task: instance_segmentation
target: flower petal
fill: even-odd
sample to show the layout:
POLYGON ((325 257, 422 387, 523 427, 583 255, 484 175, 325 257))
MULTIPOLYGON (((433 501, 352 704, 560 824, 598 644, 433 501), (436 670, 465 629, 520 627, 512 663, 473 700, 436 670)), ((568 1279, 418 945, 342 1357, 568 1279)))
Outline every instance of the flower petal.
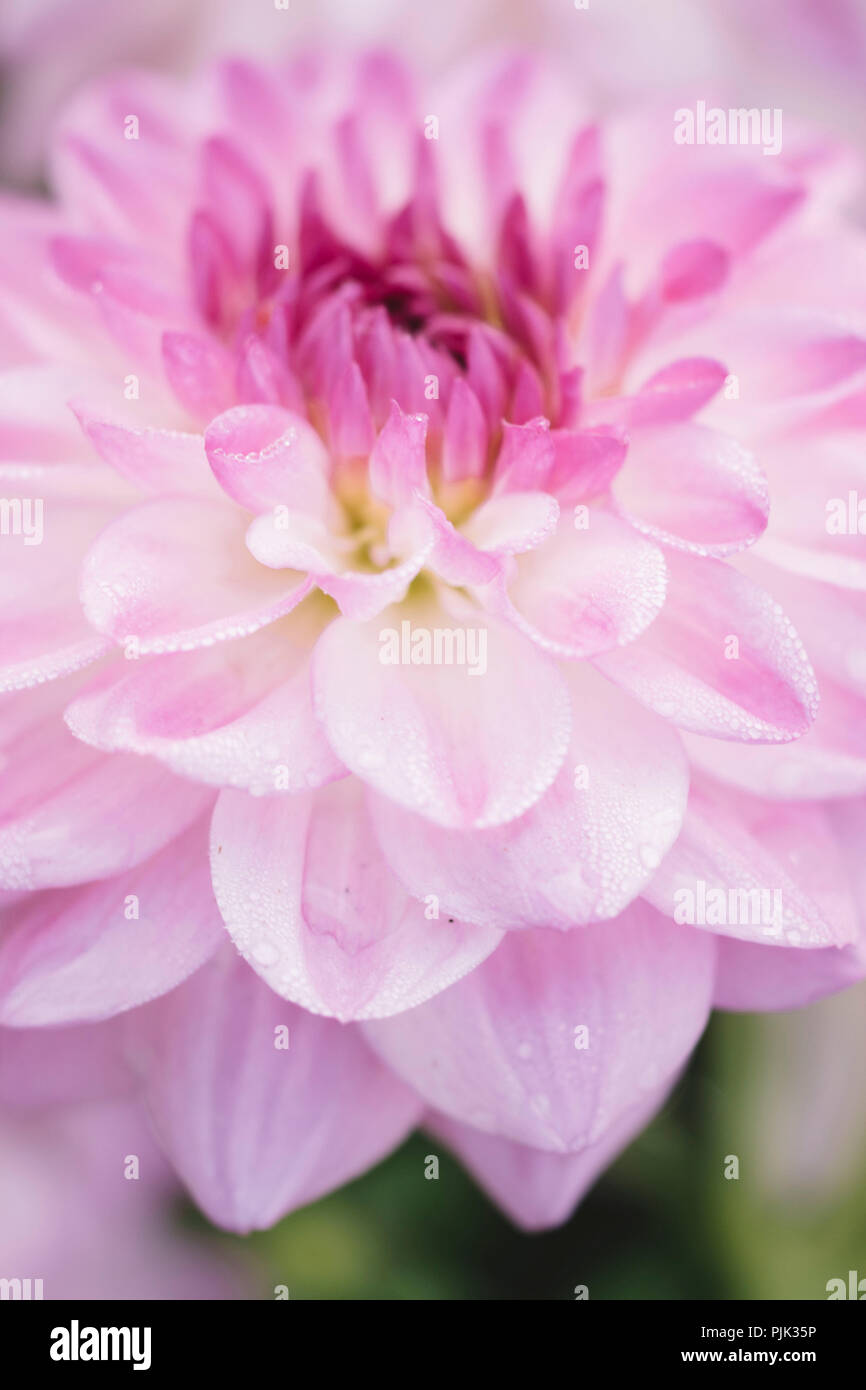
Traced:
POLYGON ((532 1147, 490 1134, 435 1113, 425 1120, 425 1128, 449 1147, 489 1195, 522 1230, 531 1231, 547 1229, 563 1223, 606 1168, 646 1125, 663 1102, 666 1085, 647 1102, 637 1105, 609 1129, 599 1141, 576 1153, 559 1153, 532 1147))
POLYGON ((415 898, 434 894, 442 912, 457 919, 505 929, 545 925, 566 929, 591 920, 616 916, 640 893, 673 843, 681 827, 688 789, 688 767, 678 734, 657 717, 644 710, 585 666, 568 671, 573 703, 571 747, 558 776, 542 798, 520 818, 500 827, 472 833, 434 826, 382 797, 372 798, 378 836, 390 866, 415 898))
POLYGON ((390 413, 373 447, 369 461, 369 478, 372 491, 382 501, 396 508, 412 500, 416 492, 428 496, 429 486, 426 472, 425 449, 427 416, 405 414, 393 400, 390 413))
POLYGON ((375 839, 358 782, 351 778, 317 795, 253 802, 240 792, 224 792, 217 803, 212 830, 213 886, 227 926, 238 950, 276 993, 311 1011, 346 1020, 387 1016, 414 1007, 473 969, 499 942, 499 933, 432 916, 423 903, 411 898, 390 874, 375 839))
POLYGON ((0 1101, 3 1105, 38 1108, 117 1097, 130 1093, 134 1086, 134 1077, 123 1055, 122 1024, 114 1019, 99 1023, 75 1025, 63 1028, 0 1028, 0 1101))
POLYGON ((543 930, 509 934, 488 960, 452 988, 408 1013, 362 1025, 379 1054, 435 1108, 484 1132, 558 1153, 579 1151, 602 1140, 633 1109, 675 1075, 699 1036, 708 1016, 716 955, 712 939, 666 921, 646 904, 635 904, 615 922, 589 926, 566 934, 543 930))
POLYGON ((222 924, 210 891, 207 854, 207 820, 195 825, 151 859, 117 877, 58 892, 51 890, 30 896, 6 914, 0 934, 0 1024, 25 1028, 100 1020, 138 1006, 175 987, 202 964, 223 940, 222 924))
POLYGON ((730 437, 694 424, 678 424, 635 431, 631 438, 626 463, 613 485, 614 498, 622 513, 636 528, 656 540, 693 553, 721 557, 753 544, 766 528, 770 504, 766 479, 750 454, 730 437))
POLYGON ((221 495, 208 465, 202 436, 177 430, 154 428, 134 428, 129 425, 101 418, 82 402, 73 405, 74 412, 85 434, 101 457, 122 475, 150 493, 178 493, 212 498, 221 495))
POLYGON ((514 631, 477 613, 457 622, 438 610, 412 609, 422 626, 415 628, 416 662, 426 643, 430 663, 435 663, 434 641, 438 632, 442 659, 460 664, 402 664, 404 649, 413 640, 408 608, 389 610, 373 623, 361 625, 342 618, 331 624, 317 643, 313 659, 314 708, 337 755, 358 776, 394 801, 440 825, 482 828, 512 820, 535 802, 554 779, 567 750, 570 721, 568 694, 555 666, 514 631), (463 645, 466 659, 458 663, 463 645))
POLYGON ((277 623, 241 642, 149 659, 113 670, 71 702, 64 715, 77 738, 106 751, 129 751, 157 758, 175 773, 212 785, 240 787, 256 795, 304 790, 340 776, 344 770, 330 748, 312 711, 308 655, 304 647, 293 642, 292 619, 277 623))
POLYGON ((686 730, 734 741, 771 743, 788 741, 804 733, 816 715, 818 700, 816 681, 802 645, 792 625, 770 596, 725 563, 709 558, 699 559, 668 549, 669 595, 663 611, 647 632, 626 648, 596 657, 598 667, 637 698, 686 730))
POLYGON ((303 418, 277 405, 254 404, 236 406, 220 415, 208 425, 204 437, 206 453, 215 477, 228 495, 250 511, 260 512, 279 505, 320 516, 325 514, 329 497, 328 476, 329 461, 327 452, 317 433, 303 418))
POLYGON ((117 511, 117 503, 90 498, 34 497, 5 500, 13 530, 0 541, 0 692, 20 690, 66 675, 90 664, 110 649, 111 644, 87 623, 76 594, 76 584, 82 556, 88 545, 117 511))
POLYGON ((700 928, 764 944, 807 947, 845 946, 857 938, 855 910, 825 814, 820 805, 773 803, 731 791, 702 778, 693 779, 688 809, 680 837, 644 894, 660 910, 680 921, 695 921, 699 892, 702 902, 700 928))
POLYGON ((586 527, 580 528, 563 514, 555 535, 517 562, 516 573, 505 590, 492 590, 490 601, 491 610, 509 618, 540 647, 566 659, 585 658, 635 640, 656 617, 664 604, 666 584, 665 560, 659 548, 621 520, 597 509, 585 513, 586 527))
MULTIPOLYGON (((836 992, 866 977, 866 868, 863 847, 866 830, 866 801, 860 799, 832 803, 823 813, 824 819, 831 826, 837 849, 827 855, 826 863, 815 865, 816 851, 812 851, 812 870, 817 889, 814 896, 825 903, 850 892, 858 907, 858 935, 851 945, 809 950, 795 947, 783 948, 730 939, 720 939, 714 1006, 725 1009, 753 1011, 785 1011, 798 1008, 836 992)), ((820 852, 826 848, 824 837, 818 843, 820 852)))
POLYGON ((110 524, 87 553, 81 579, 81 599, 88 619, 97 630, 120 642, 135 645, 134 655, 190 648, 251 633, 291 611, 312 587, 300 574, 274 575, 253 561, 244 544, 245 516, 228 504, 178 497, 144 502, 110 524))
POLYGON ((154 762, 130 755, 107 756, 87 748, 70 734, 59 715, 71 691, 65 681, 7 698, 0 705, 3 721, 0 741, 6 760, 0 791, 0 887, 15 891, 64 886, 107 876, 132 868, 156 852, 199 817, 213 798, 209 791, 175 778, 154 762))
POLYGON ((362 1172, 400 1142, 419 1117, 420 1103, 368 1049, 356 1028, 316 1016, 283 1001, 228 946, 178 989, 130 1016, 130 1042, 145 1077, 146 1095, 160 1140, 198 1205, 215 1224, 240 1232, 268 1228, 289 1211, 310 1202, 362 1172))

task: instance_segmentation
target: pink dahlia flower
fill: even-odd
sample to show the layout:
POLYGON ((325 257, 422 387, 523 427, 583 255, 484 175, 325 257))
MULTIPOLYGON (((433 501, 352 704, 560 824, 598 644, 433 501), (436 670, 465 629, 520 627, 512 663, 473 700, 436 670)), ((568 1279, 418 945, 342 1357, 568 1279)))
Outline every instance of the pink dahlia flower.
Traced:
MULTIPOLYGON (((663 1100, 714 1007, 772 1009, 798 1005, 866 974, 859 924, 866 761, 865 560, 852 495, 865 481, 866 248, 836 211, 851 179, 845 154, 786 130, 784 149, 676 144, 672 110, 598 129, 554 79, 519 57, 491 61, 422 96, 400 64, 378 54, 350 63, 305 56, 275 70, 232 61, 193 84, 122 75, 83 95, 58 128, 53 155, 57 205, 7 203, 0 255, 0 308, 8 369, 0 380, 0 453, 4 494, 2 886, 7 906, 0 944, 1 1035, 87 1024, 133 1068, 166 1154, 211 1219, 239 1231, 266 1225, 373 1164, 420 1122, 452 1148, 519 1223, 554 1224, 663 1100), (845 529, 828 530, 826 501, 844 499, 845 529)), ((46 1050, 23 1051, 35 1088, 46 1050)))

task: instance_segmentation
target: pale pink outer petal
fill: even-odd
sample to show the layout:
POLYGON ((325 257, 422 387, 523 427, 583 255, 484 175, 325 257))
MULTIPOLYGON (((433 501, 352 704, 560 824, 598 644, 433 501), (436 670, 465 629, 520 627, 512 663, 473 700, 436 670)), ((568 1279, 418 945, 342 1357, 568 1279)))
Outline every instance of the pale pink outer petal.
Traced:
POLYGON ((384 665, 380 657, 388 651, 382 636, 396 632, 398 642, 410 610, 397 608, 383 613, 375 623, 359 624, 343 619, 333 622, 318 641, 313 658, 314 708, 338 757, 363 780, 398 803, 440 825, 481 828, 513 820, 537 800, 555 778, 566 752, 570 729, 569 698, 564 682, 554 664, 516 632, 478 613, 457 622, 438 609, 410 611, 427 631, 469 629, 465 649, 470 658, 477 642, 476 676, 469 665, 384 665), (480 655, 482 642, 486 642, 483 664, 480 655))
POLYGON ((682 833, 644 894, 661 911, 674 918, 677 908, 690 914, 697 900, 698 884, 725 895, 723 918, 735 916, 737 920, 698 924, 695 928, 766 945, 812 948, 846 946, 857 939, 856 911, 826 814, 819 803, 773 803, 725 789, 704 778, 694 778, 682 833), (729 900, 731 891, 752 894, 750 899, 729 900), (763 910, 755 892, 780 896, 766 898, 763 910), (774 906, 780 902, 779 921, 774 906))
POLYGON ((501 937, 495 930, 456 923, 409 896, 389 872, 376 842, 358 783, 351 778, 317 795, 253 802, 240 792, 223 792, 217 804, 212 824, 211 850, 214 890, 229 932, 242 955, 275 992, 306 1009, 344 1021, 387 1016, 418 1005, 470 971, 494 949, 501 937))
POLYGON ((7 698, 0 705, 0 743, 7 757, 0 786, 0 887, 16 891, 65 886, 120 873, 150 857, 196 820, 212 802, 213 792, 177 778, 152 761, 130 755, 109 756, 92 751, 73 737, 61 720, 61 710, 71 691, 66 681, 7 698))
MULTIPOLYGON (((5 1269, 38 1270, 46 1301, 69 1299, 77 1303, 122 1300, 230 1300, 256 1296, 252 1280, 246 1288, 242 1262, 232 1274, 233 1256, 225 1257, 214 1243, 185 1236, 172 1217, 178 1188, 151 1135, 141 1103, 130 1098, 117 1097, 94 1104, 53 1106, 27 1111, 5 1112, 0 1137, 3 1221, 0 1230, 0 1264, 5 1269), (132 1155, 138 1160, 137 1180, 130 1180, 132 1155)), ((61 1047, 72 1030, 42 1030, 55 1036, 55 1046, 61 1047)))
POLYGON ((725 383, 727 372, 722 364, 710 358, 696 357, 678 360, 663 367, 631 394, 615 397, 603 396, 588 402, 584 414, 586 424, 605 422, 626 426, 653 425, 689 419, 713 398, 725 383))
POLYGON ((736 565, 777 600, 795 625, 817 674, 821 701, 814 724, 796 743, 780 746, 737 746, 694 735, 685 735, 691 761, 717 779, 772 798, 800 800, 860 796, 866 791, 866 594, 781 571, 763 559, 763 540, 754 553, 739 557, 736 565))
POLYGON ((134 1078, 123 1055, 120 1021, 108 1020, 103 1022, 59 1028, 0 1028, 0 1104, 39 1108, 45 1106, 124 1095, 133 1090, 134 1078))
POLYGON ((685 730, 734 741, 772 743, 788 741, 803 734, 814 719, 818 705, 817 683, 800 638, 778 604, 764 591, 726 563, 710 558, 698 558, 669 549, 666 554, 670 588, 665 608, 647 632, 627 647, 595 658, 598 667, 637 698, 685 730))
POLYGON ((750 453, 731 437, 695 424, 676 424, 638 430, 632 435, 625 464, 613 482, 613 496, 618 507, 637 529, 657 540, 696 554, 723 557, 754 543, 766 527, 771 503, 766 479, 750 453))
POLYGON ((96 630, 126 644, 133 641, 139 654, 169 652, 249 634, 291 611, 309 591, 310 583, 300 574, 275 575, 253 561, 244 544, 245 514, 229 504, 182 497, 153 499, 130 510, 107 527, 87 552, 82 572, 80 594, 86 615, 96 630))
POLYGON ((434 1107, 479 1130, 558 1153, 578 1151, 598 1142, 631 1111, 675 1075, 698 1038, 708 1017, 715 967, 715 943, 708 937, 666 921, 645 903, 635 903, 615 922, 595 924, 566 934, 544 930, 509 934, 484 964, 435 999, 395 1018, 362 1025, 380 1055, 434 1107))
POLYGON ((556 1153, 518 1143, 460 1123, 435 1112, 425 1119, 425 1129, 448 1146, 490 1196, 518 1226, 527 1231, 537 1231, 557 1226, 567 1220, 576 1206, 606 1168, 645 1126, 660 1107, 669 1088, 667 1083, 651 1099, 632 1108, 595 1143, 576 1153, 556 1153))
POLYGON ((862 852, 866 833, 866 801, 859 799, 833 803, 822 811, 835 836, 838 849, 823 868, 821 891, 832 898, 850 891, 857 905, 858 933, 851 946, 829 946, 819 950, 787 949, 720 938, 714 1003, 717 1008, 751 1011, 784 1011, 796 1009, 866 978, 866 858, 862 852))
POLYGON ((85 435, 99 454, 112 468, 147 492, 189 495, 213 498, 221 496, 221 490, 209 467, 202 435, 167 428, 141 427, 102 418, 83 402, 74 402, 72 407, 85 435))
POLYGON ((866 701, 819 675, 821 701, 815 721, 805 734, 792 743, 755 745, 732 743, 685 733, 684 739, 692 764, 715 778, 761 796, 783 800, 819 799, 866 795, 866 701))
POLYGON ((129 1016, 129 1049, 144 1077, 146 1095, 158 1135, 170 1159, 204 1213, 217 1224, 239 1232, 268 1228, 288 1211, 313 1201, 376 1163, 409 1132, 421 1115, 421 1102, 371 1052, 356 1028, 318 1017, 280 999, 228 945, 180 988, 129 1016))
POLYGON ((92 629, 81 610, 75 589, 82 556, 93 539, 117 512, 117 501, 37 496, 4 478, 0 483, 9 502, 14 497, 20 504, 23 492, 31 505, 20 513, 22 527, 26 525, 31 533, 0 535, 0 693, 23 689, 72 673, 92 663, 111 648, 110 642, 92 629))
POLYGON ((762 446, 773 502, 770 524, 759 548, 760 557, 784 572, 779 577, 780 585, 801 575, 817 587, 820 580, 863 592, 866 588, 866 508, 861 501, 866 493, 866 462, 864 458, 862 429, 837 430, 820 417, 778 440, 771 439, 762 446))
POLYGON ((210 890, 207 854, 207 820, 194 826, 145 863, 117 877, 61 892, 51 890, 31 896, 5 913, 0 928, 0 1024, 26 1028, 101 1020, 142 1004, 175 987, 202 964, 224 939, 221 920, 210 890))
POLYGON ((815 950, 773 947, 731 938, 719 938, 718 969, 713 1007, 725 1010, 747 1012, 784 1012, 799 1008, 853 985, 866 977, 866 948, 862 940, 858 945, 844 948, 831 947, 815 950))
POLYGON ((180 775, 212 785, 241 787, 257 795, 304 790, 324 783, 345 773, 313 715, 308 652, 293 639, 292 619, 279 621, 251 637, 201 650, 151 658, 114 667, 75 699, 65 710, 65 720, 78 739, 106 751, 129 751, 154 757, 180 775))
POLYGON ((680 832, 688 790, 688 767, 678 734, 657 716, 643 709, 587 666, 567 670, 573 700, 570 750, 553 785, 525 815, 507 825, 473 833, 435 826, 383 797, 373 797, 372 806, 378 837, 391 868, 416 898, 436 894, 442 912, 457 919, 500 928, 530 928, 540 924, 565 929, 598 918, 616 917, 645 886, 680 832))

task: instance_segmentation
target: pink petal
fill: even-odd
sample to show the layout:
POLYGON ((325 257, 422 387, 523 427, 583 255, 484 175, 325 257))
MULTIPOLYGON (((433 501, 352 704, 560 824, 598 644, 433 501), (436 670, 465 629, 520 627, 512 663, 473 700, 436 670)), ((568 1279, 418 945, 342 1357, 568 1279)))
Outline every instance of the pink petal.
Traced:
MULTIPOLYGON (((862 853, 866 826, 866 801, 862 799, 832 803, 823 813, 824 824, 829 824, 837 845, 823 864, 816 862, 826 846, 826 828, 814 847, 807 847, 806 858, 818 901, 829 906, 849 893, 857 905, 857 937, 850 946, 828 946, 822 949, 782 948, 733 940, 720 940, 718 974, 715 996, 716 1007, 735 1010, 766 1011, 796 1009, 855 983, 866 976, 866 918, 863 907, 866 897, 866 859, 862 853)), ((823 815, 816 807, 813 816, 823 815)))
MULTIPOLYGON (((88 624, 75 591, 81 559, 91 541, 117 511, 118 503, 94 497, 33 496, 29 492, 30 508, 21 512, 22 535, 6 534, 0 540, 0 692, 29 688, 47 680, 54 680, 91 664, 109 649, 111 644, 88 624)), ((14 490, 20 500, 23 487, 14 490)))
POLYGON ((556 458, 548 420, 540 419, 521 425, 503 423, 503 440, 496 462, 496 492, 534 491, 547 489, 556 458))
POLYGON ((377 497, 395 508, 411 501, 415 493, 430 494, 426 471, 425 450, 427 420, 425 416, 404 414, 396 402, 392 400, 390 414, 377 439, 370 456, 369 465, 370 486, 377 497))
POLYGON ((596 508, 589 513, 589 526, 579 529, 568 514, 561 516, 556 535, 519 561, 515 578, 509 583, 507 593, 493 599, 494 610, 505 614, 539 645, 557 655, 571 659, 591 656, 634 641, 657 616, 665 600, 666 568, 662 552, 623 521, 596 508))
POLYGON ((697 239, 679 243, 666 254, 661 268, 660 289, 662 298, 669 303, 680 303, 703 297, 717 291, 724 283, 729 273, 729 257, 723 247, 708 239, 697 239))
POLYGON ((551 436, 554 448, 554 466, 548 481, 549 490, 555 494, 563 504, 585 501, 606 494, 626 455, 627 441, 621 431, 604 426, 595 430, 581 430, 559 429, 553 431, 551 436))
POLYGON ((88 620, 99 631, 122 643, 136 642, 138 654, 173 651, 249 634, 291 611, 311 588, 300 574, 275 575, 255 563, 244 545, 245 516, 227 504, 178 497, 141 503, 107 527, 87 553, 81 577, 81 600, 88 620))
POLYGON ((427 916, 424 903, 410 898, 389 872, 375 839, 358 782, 350 778, 317 795, 253 801, 239 792, 224 792, 217 803, 212 830, 213 886, 230 935, 241 953, 275 992, 308 1010, 345 1020, 387 1016, 414 1007, 468 973, 496 947, 500 933, 427 916))
POLYGON ((813 950, 767 946, 730 938, 719 940, 718 974, 713 1007, 726 1010, 751 1012, 784 1012, 802 1007, 851 986, 866 977, 866 952, 862 943, 842 949, 835 947, 813 950))
POLYGON ((866 595, 860 590, 850 591, 782 571, 750 554, 737 562, 751 578, 767 589, 793 620, 816 669, 822 700, 814 723, 804 736, 793 744, 770 746, 736 746, 689 734, 686 739, 693 762, 720 780, 766 796, 788 799, 842 797, 866 794, 866 666, 862 655, 866 645, 866 595))
POLYGON ((201 965, 223 940, 222 924, 210 893, 207 854, 207 823, 201 821, 151 859, 121 876, 62 892, 48 891, 30 896, 6 914, 0 935, 0 1024, 28 1027, 101 1020, 138 1006, 173 988, 201 965), (141 915, 129 918, 128 909, 141 915))
POLYGON ((408 1013, 364 1025, 364 1031, 382 1057, 434 1107, 466 1125, 527 1145, 559 1153, 579 1151, 599 1142, 637 1106, 675 1076, 702 1031, 709 1012, 715 957, 713 940, 667 922, 645 904, 635 904, 615 922, 595 925, 564 934, 543 930, 509 934, 488 960, 452 988, 408 1013))
POLYGON ((269 195, 266 185, 235 143, 222 136, 209 137, 201 146, 201 182, 206 206, 226 236, 236 262, 250 270, 256 270, 263 245, 263 238, 269 227, 269 195))
MULTIPOLYGON (((725 903, 721 921, 697 922, 699 928, 764 944, 810 948, 847 945, 857 937, 856 916, 837 850, 823 810, 817 805, 780 805, 727 790, 702 778, 694 780, 682 833, 644 895, 670 917, 696 907, 698 887, 714 892, 717 904, 725 903), (732 893, 751 893, 752 899, 731 898, 732 893), (765 911, 761 911, 761 899, 753 895, 763 893, 765 911)), ((704 916, 717 915, 708 907, 704 916)))
POLYGON ((132 1090, 134 1080, 122 1052, 123 1043, 120 1022, 109 1020, 101 1023, 76 1025, 64 1028, 0 1028, 0 1101, 3 1105, 39 1108, 125 1095, 132 1090))
POLYGON ((759 553, 766 561, 792 575, 862 591, 866 590, 866 547, 864 543, 866 516, 859 500, 866 495, 866 461, 863 456, 861 435, 856 431, 841 432, 811 428, 765 448, 773 505, 770 523, 759 553))
POLYGON ((554 665, 515 632, 473 610, 467 620, 455 621, 439 610, 390 609, 374 622, 363 625, 337 619, 320 638, 313 657, 314 708, 338 757, 364 781, 402 805, 441 825, 479 828, 511 821, 536 801, 555 777, 567 749, 570 717, 567 689, 554 665), (382 664, 389 635, 401 646, 415 619, 432 643, 435 632, 453 634, 454 651, 459 655, 459 634, 465 633, 465 664, 382 664))
POLYGON ((205 432, 204 440, 207 456, 216 478, 227 494, 250 511, 260 512, 279 505, 319 516, 325 514, 329 492, 328 478, 329 464, 327 451, 313 428, 302 418, 278 406, 259 404, 235 406, 211 422, 205 432))
POLYGON ((483 585, 491 581, 502 571, 496 557, 483 551, 463 532, 456 529, 438 506, 426 498, 417 497, 415 505, 432 531, 434 539, 429 558, 429 567, 447 583, 458 587, 466 585, 483 585))
POLYGON ((623 281, 623 266, 618 262, 610 272, 606 281, 593 301, 586 323, 584 352, 589 365, 587 369, 589 388, 592 394, 606 394, 619 383, 624 367, 628 344, 632 329, 632 308, 627 298, 623 281))
POLYGON ((647 713, 587 667, 573 667, 568 672, 573 702, 571 746, 557 778, 537 803, 521 817, 503 826, 472 834, 436 826, 381 797, 372 798, 378 837, 391 868, 417 899, 435 893, 442 912, 457 919, 503 929, 546 925, 566 929, 595 919, 615 917, 643 890, 679 833, 685 811, 689 769, 677 734, 656 716, 647 713))
POLYGON ((155 763, 131 755, 107 756, 87 748, 70 734, 59 715, 71 692, 66 681, 7 697, 0 706, 3 724, 0 742, 7 758, 0 790, 0 887, 17 891, 57 887, 112 875, 134 867, 166 845, 202 814, 212 800, 212 793, 171 776, 155 763))
POLYGON ((612 490, 619 509, 636 528, 656 540, 700 555, 724 556, 754 543, 765 529, 771 507, 766 478, 750 454, 731 437, 690 423, 637 430, 631 437, 626 464, 618 474, 612 490))
POLYGON ((626 426, 661 424, 691 418, 720 391, 726 380, 726 368, 710 358, 696 357, 680 360, 661 368, 632 395, 613 397, 601 397, 589 403, 584 413, 586 423, 610 423, 626 426))
POLYGON ((449 399, 443 444, 443 476, 446 481, 458 481, 482 475, 486 463, 488 432, 483 412, 477 398, 463 377, 457 377, 449 399))
POLYGON ((331 447, 335 456, 342 459, 367 458, 373 446, 375 436, 366 388, 358 363, 353 361, 336 383, 329 401, 329 423, 331 447))
POLYGON ((436 1114, 425 1120, 425 1128, 449 1147, 489 1195, 520 1228, 527 1231, 548 1229, 564 1222, 607 1167, 645 1126, 662 1104, 666 1086, 649 1101, 637 1105, 609 1129, 599 1141, 576 1153, 559 1153, 519 1144, 436 1114))
POLYGON ((866 795, 866 702, 823 675, 820 679, 821 702, 815 721, 805 734, 792 743, 764 745, 721 743, 716 739, 686 734, 685 741, 693 763, 719 780, 760 795, 783 800, 817 799, 866 795))
POLYGON ((302 513, 260 515, 249 526, 245 540, 250 552, 265 567, 279 569, 287 567, 310 574, 319 589, 333 597, 345 617, 364 622, 382 611, 387 606, 404 598, 410 585, 433 548, 434 538, 429 525, 411 539, 416 541, 414 552, 401 562, 379 571, 354 571, 345 567, 347 546, 323 523, 302 513))
POLYGON ((643 702, 683 728, 718 738, 747 742, 785 742, 804 733, 817 711, 817 684, 803 648, 794 628, 770 597, 727 564, 713 559, 699 559, 669 549, 666 558, 670 581, 666 606, 650 629, 627 648, 597 657, 599 668, 643 702))
POLYGON ((235 394, 233 364, 230 354, 216 341, 186 333, 169 332, 164 335, 162 342, 163 363, 170 387, 180 403, 196 423, 203 424, 234 404, 235 394))
POLYGON ((174 430, 145 427, 135 428, 99 418, 83 404, 75 404, 73 408, 85 434, 99 454, 110 466, 148 492, 212 497, 220 495, 209 467, 202 436, 174 430))
POLYGON ((497 556, 521 554, 534 549, 555 532, 560 510, 557 500, 545 492, 509 492, 488 499, 475 510, 462 527, 462 533, 479 549, 497 556))
POLYGON ((156 758, 180 775, 215 786, 237 786, 258 795, 305 790, 340 776, 344 770, 334 755, 313 715, 307 651, 293 641, 293 628, 284 620, 237 644, 232 643, 124 664, 73 700, 64 715, 76 738, 107 751, 126 750, 156 758))
POLYGON ((502 367, 490 342, 488 333, 480 326, 476 325, 470 329, 468 340, 468 354, 467 383, 481 406, 488 428, 495 427, 503 415, 506 401, 506 385, 502 367))
POLYGON ((288 1211, 311 1202, 379 1161, 416 1124, 421 1104, 369 1051, 356 1028, 317 1017, 278 998, 228 946, 182 987, 130 1017, 130 1039, 146 1079, 146 1094, 160 1140, 198 1205, 217 1224, 239 1232, 268 1228, 288 1211), (288 1048, 279 1047, 280 1029, 287 1029, 288 1048))

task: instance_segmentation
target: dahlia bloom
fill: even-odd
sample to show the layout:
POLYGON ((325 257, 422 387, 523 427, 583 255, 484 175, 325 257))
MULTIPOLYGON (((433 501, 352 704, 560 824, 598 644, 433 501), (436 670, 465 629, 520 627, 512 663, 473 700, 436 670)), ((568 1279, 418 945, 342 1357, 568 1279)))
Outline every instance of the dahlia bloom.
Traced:
POLYGON ((857 847, 866 804, 864 555, 860 536, 827 531, 825 500, 847 499, 861 481, 866 365, 866 248, 838 212, 852 180, 848 155, 796 131, 770 160, 756 147, 677 145, 671 109, 598 127, 551 75, 518 56, 485 60, 434 93, 419 93, 403 65, 380 53, 348 61, 306 55, 275 68, 230 60, 192 83, 124 73, 82 93, 58 126, 52 153, 56 205, 7 201, 0 255, 0 466, 10 525, 2 540, 3 749, 8 763, 0 811, 0 1048, 32 1031, 55 1042, 21 1052, 27 1082, 84 1027, 107 1068, 125 1058, 164 1150, 206 1214, 233 1230, 262 1227, 363 1171, 421 1123, 450 1147, 519 1224, 554 1224, 666 1097, 714 1007, 775 1010, 807 1002, 866 974, 857 847), (718 907, 743 891, 781 904, 770 918, 718 907), (715 907, 683 922, 683 894, 715 907))

